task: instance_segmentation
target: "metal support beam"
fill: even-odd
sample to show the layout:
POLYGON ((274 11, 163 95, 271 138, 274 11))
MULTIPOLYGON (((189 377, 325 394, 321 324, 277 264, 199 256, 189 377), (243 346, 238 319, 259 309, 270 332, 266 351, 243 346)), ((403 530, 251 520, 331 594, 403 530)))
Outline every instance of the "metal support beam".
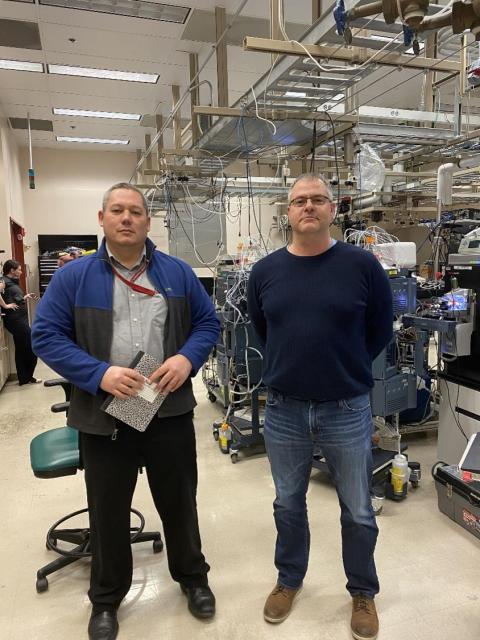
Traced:
MULTIPOLYGON (((334 130, 330 129, 326 132, 318 136, 315 143, 315 146, 318 147, 326 142, 335 136, 336 138, 340 136, 344 133, 351 130, 355 123, 346 123, 334 127, 334 130)), ((300 157, 309 155, 311 152, 312 145, 310 141, 309 143, 300 147, 295 150, 295 155, 300 157)))
POLYGON ((180 99, 180 89, 178 85, 172 85, 172 101, 173 103, 172 108, 175 114, 173 117, 174 141, 174 146, 179 149, 181 148, 181 120, 180 109, 176 110, 176 106, 180 99))
MULTIPOLYGON (((433 71, 426 71, 424 78, 424 95, 425 111, 434 111, 434 103, 433 84, 436 79, 436 73, 433 71)), ((436 33, 428 33, 425 39, 425 46, 424 51, 425 57, 434 58, 436 53, 436 33)))
POLYGON ((434 92, 439 87, 452 81, 457 77, 457 73, 451 73, 437 80, 434 80, 433 85, 434 92))
MULTIPOLYGON (((137 168, 135 176, 135 181, 138 185, 142 179, 142 171, 138 168, 137 168)), ((136 149, 136 152, 137 166, 143 155, 143 153, 142 149, 136 149)))
POLYGON ((322 13, 322 0, 312 0, 312 24, 314 23, 321 17, 322 13))
POLYGON ((163 137, 162 133, 163 123, 163 116, 160 114, 156 114, 155 117, 156 129, 158 138, 157 141, 157 166, 160 167, 162 155, 163 155, 163 137))
POLYGON ((198 105, 200 101, 199 98, 199 85, 198 80, 195 79, 198 73, 198 54, 194 53, 189 53, 190 84, 194 83, 190 91, 191 113, 191 120, 192 126, 191 130, 192 138, 192 145, 195 145, 200 137, 200 132, 198 124, 198 119, 194 112, 194 107, 198 105))
MULTIPOLYGON (((228 82, 227 59, 227 45, 226 40, 224 37, 219 43, 216 50, 217 70, 217 99, 218 106, 228 106, 229 102, 228 95, 228 82)), ((215 7, 216 40, 218 41, 226 29, 226 12, 224 8, 220 7, 215 7)))
POLYGON ((462 120, 462 107, 463 109, 462 97, 459 86, 455 86, 454 101, 454 136, 461 136, 462 120))
MULTIPOLYGON (((345 133, 343 140, 344 140, 344 163, 351 167, 354 163, 353 144, 354 142, 351 128, 345 133)), ((345 111, 349 113, 356 113, 357 101, 358 93, 354 92, 351 87, 347 87, 345 91, 345 111)))
MULTIPOLYGON (((351 50, 344 47, 337 47, 307 44, 303 45, 305 48, 291 41, 272 40, 261 38, 245 36, 243 50, 270 53, 277 53, 305 57, 305 49, 314 57, 328 60, 341 61, 352 63, 363 63, 378 55, 378 51, 370 49, 351 50)), ((412 69, 434 69, 435 71, 454 72, 461 73, 461 63, 445 60, 439 60, 394 53, 383 53, 380 59, 374 58, 372 64, 407 68, 412 69)))
POLYGON ((461 69, 459 77, 459 92, 462 99, 467 89, 467 68, 468 64, 467 45, 467 34, 462 34, 460 42, 461 42, 460 59, 461 69))
POLYGON ((211 152, 202 152, 201 150, 193 149, 183 149, 163 148, 162 153, 166 156, 190 157, 195 158, 211 158, 212 156, 211 152))
MULTIPOLYGON (((335 106, 328 111, 335 123, 344 122, 363 122, 367 120, 373 120, 375 124, 383 120, 394 122, 417 121, 419 122, 438 123, 439 119, 438 113, 406 109, 379 107, 365 105, 358 108, 359 116, 351 114, 344 114, 344 106, 335 106)), ((328 116, 322 112, 301 110, 271 109, 261 113, 271 120, 320 120, 329 121, 328 116)), ((223 117, 239 117, 243 115, 247 117, 257 117, 255 110, 250 108, 243 110, 239 108, 221 108, 206 106, 195 107, 195 113, 223 117)), ((454 115, 450 113, 443 113, 441 125, 452 125, 454 121, 454 115)), ((452 136, 448 128, 438 128, 435 135, 438 139, 443 135, 452 136)), ((470 126, 480 127, 480 116, 470 116, 470 126)), ((424 133, 430 137, 433 133, 424 133)))
POLYGON ((197 177, 205 176, 210 177, 217 175, 218 171, 202 171, 199 167, 195 167, 183 165, 179 165, 169 164, 167 168, 158 170, 154 169, 144 170, 144 175, 149 176, 157 176, 166 172, 171 173, 177 173, 183 175, 189 175, 197 177))
MULTIPOLYGON (((273 40, 284 40, 280 27, 280 23, 283 18, 283 0, 279 5, 279 0, 270 0, 270 38, 273 40)), ((271 66, 275 63, 279 56, 277 53, 271 55, 271 66)))
MULTIPOLYGON (((308 111, 288 111, 283 109, 279 110, 262 110, 262 115, 270 120, 313 120, 330 122, 328 117, 325 113, 308 111)), ((243 110, 239 108, 225 107, 198 106, 194 108, 194 114, 202 114, 223 117, 248 117, 257 118, 255 110, 243 110)), ((348 122, 357 123, 357 117, 350 115, 340 115, 335 117, 335 122, 348 122)))
MULTIPOLYGON (((145 160, 145 165, 146 169, 150 169, 151 170, 153 168, 152 163, 152 156, 150 153, 146 153, 145 160)), ((149 134, 145 134, 145 148, 147 151, 150 147, 151 143, 151 135, 149 134)))

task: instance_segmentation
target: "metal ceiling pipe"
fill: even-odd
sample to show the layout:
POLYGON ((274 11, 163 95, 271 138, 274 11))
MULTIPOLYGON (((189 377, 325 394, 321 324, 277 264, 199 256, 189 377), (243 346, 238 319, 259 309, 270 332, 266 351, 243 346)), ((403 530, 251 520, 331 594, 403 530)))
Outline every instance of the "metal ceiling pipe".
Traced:
POLYGON ((417 28, 419 24, 423 21, 428 10, 429 0, 418 0, 414 2, 407 0, 407 2, 402 2, 397 0, 395 4, 401 6, 403 20, 410 28, 417 28))
POLYGON ((372 206, 379 205, 386 205, 391 201, 395 193, 392 189, 394 182, 394 176, 386 175, 383 186, 380 192, 365 196, 360 195, 352 198, 355 205, 354 208, 360 211, 372 206))
POLYGON ((390 175, 386 175, 384 180, 384 184, 382 188, 381 203, 383 204, 387 204, 392 201, 393 196, 393 192, 392 188, 394 183, 394 178, 390 175))
POLYGON ((452 30, 454 34, 459 34, 468 29, 471 31, 477 41, 480 40, 480 4, 478 0, 474 0, 471 4, 463 2, 455 2, 452 6, 452 30))
POLYGON ((428 10, 429 0, 382 0, 382 2, 375 2, 354 8, 347 12, 347 21, 373 16, 383 13, 386 24, 393 24, 399 16, 410 28, 417 28, 419 24, 423 21, 428 10))
POLYGON ((447 27, 452 25, 452 10, 444 13, 440 13, 433 16, 428 16, 424 18, 417 28, 417 32, 422 32, 430 30, 436 30, 442 28, 447 27))
MULTIPOLYGON (((446 163, 441 165, 440 165, 437 171, 437 201, 443 204, 452 204, 453 173, 457 167, 457 163, 446 163)), ((437 222, 440 222, 440 219, 437 212, 437 222)))
POLYGON ((359 18, 367 17, 378 14, 383 12, 383 4, 382 0, 371 3, 366 4, 362 6, 358 6, 353 8, 347 12, 347 16, 348 20, 353 20, 359 18))
POLYGON ((380 203, 381 198, 380 194, 375 194, 368 196, 360 196, 352 198, 352 202, 355 210, 362 210, 380 203))
POLYGON ((440 240, 440 225, 442 209, 442 204, 452 204, 453 171, 458 167, 455 163, 446 163, 439 166, 437 172, 437 202, 436 232, 433 244, 434 249, 433 272, 434 280, 436 276, 439 266, 440 240))
MULTIPOLYGON (((453 138, 449 141, 444 143, 439 148, 444 149, 461 144, 470 140, 474 138, 480 138, 480 128, 477 128, 462 136, 461 137, 453 138)), ((424 149, 405 154, 402 155, 402 161, 405 162, 413 159, 426 153, 431 153, 439 150, 437 149, 428 148, 427 150, 424 149)))

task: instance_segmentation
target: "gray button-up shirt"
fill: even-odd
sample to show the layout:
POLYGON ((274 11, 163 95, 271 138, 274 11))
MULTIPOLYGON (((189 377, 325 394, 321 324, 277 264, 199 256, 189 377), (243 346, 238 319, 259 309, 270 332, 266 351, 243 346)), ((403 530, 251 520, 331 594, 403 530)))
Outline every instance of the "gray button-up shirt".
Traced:
MULTIPOLYGON (((161 293, 151 296, 134 291, 118 277, 114 275, 113 306, 113 336, 110 354, 110 364, 120 366, 129 366, 131 362, 139 351, 144 351, 162 363, 164 356, 163 346, 164 338, 164 330, 167 313, 167 305, 166 301, 161 293)), ((112 255, 107 243, 107 252, 114 267, 124 278, 130 280, 146 261, 146 254, 145 247, 138 264, 129 269, 123 265, 112 255)), ((134 282, 146 288, 155 289, 145 271, 134 282)))

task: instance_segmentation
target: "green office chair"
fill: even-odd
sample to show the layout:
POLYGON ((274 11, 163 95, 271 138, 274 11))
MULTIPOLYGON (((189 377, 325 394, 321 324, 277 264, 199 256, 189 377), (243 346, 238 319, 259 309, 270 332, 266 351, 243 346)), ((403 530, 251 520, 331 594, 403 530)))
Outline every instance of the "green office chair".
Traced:
MULTIPOLYGON (((53 478, 76 474, 78 470, 82 469, 79 448, 79 431, 68 426, 52 429, 38 435, 31 441, 30 448, 31 467, 35 476, 41 478, 53 478)), ((88 528, 60 528, 65 522, 84 513, 88 513, 88 509, 81 509, 64 516, 50 527, 46 536, 46 545, 48 549, 57 553, 61 556, 54 560, 37 571, 36 588, 38 593, 48 590, 48 575, 82 558, 92 556, 89 549, 90 537, 90 532, 88 528), (70 549, 64 549, 58 546, 58 541, 66 542, 75 545, 70 549)), ((152 541, 154 554, 163 551, 163 542, 159 532, 144 532, 145 521, 143 515, 132 507, 131 512, 138 518, 138 526, 131 528, 131 543, 152 541)), ((68 412, 71 384, 63 378, 45 381, 45 387, 62 386, 67 401, 55 404, 50 408, 54 413, 68 412)))

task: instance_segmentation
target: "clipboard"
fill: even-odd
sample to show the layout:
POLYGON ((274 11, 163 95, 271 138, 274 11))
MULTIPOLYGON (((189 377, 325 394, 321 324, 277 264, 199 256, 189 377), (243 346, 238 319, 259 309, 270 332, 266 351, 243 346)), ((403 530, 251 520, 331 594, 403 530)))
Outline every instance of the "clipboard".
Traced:
POLYGON ((460 461, 459 467, 462 471, 466 471, 474 473, 480 473, 480 435, 478 432, 470 436, 469 441, 460 461))
MULTIPOLYGON (((164 401, 167 395, 158 392, 153 388, 157 385, 149 385, 146 381, 144 387, 137 396, 131 396, 125 399, 121 399, 111 395, 104 401, 100 408, 108 414, 132 427, 140 432, 144 432, 164 401)), ((153 372, 161 366, 160 362, 145 352, 139 351, 128 367, 139 372, 144 378, 148 378, 153 372)))

